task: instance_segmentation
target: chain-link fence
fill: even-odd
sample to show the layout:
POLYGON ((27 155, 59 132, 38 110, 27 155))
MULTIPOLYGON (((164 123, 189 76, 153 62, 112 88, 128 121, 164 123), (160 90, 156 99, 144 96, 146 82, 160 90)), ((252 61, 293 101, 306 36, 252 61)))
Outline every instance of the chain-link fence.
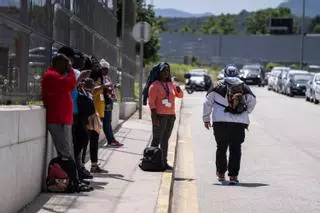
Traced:
MULTIPOLYGON (((55 54, 60 47, 64 45, 70 46, 76 50, 89 55, 94 55, 100 59, 104 57, 111 65, 112 69, 111 76, 114 80, 117 76, 117 70, 119 66, 119 46, 117 40, 117 19, 115 15, 115 0, 22 0, 18 1, 8 0, 0 1, 0 99, 3 103, 5 100, 24 102, 32 100, 40 100, 40 83, 42 74, 49 65, 53 54, 55 54)), ((125 48, 124 52, 126 57, 123 60, 123 72, 130 74, 135 71, 136 64, 135 47, 132 38, 129 34, 124 40, 125 48)), ((123 84, 124 85, 123 94, 126 99, 133 99, 133 92, 134 78, 125 78, 123 84)))

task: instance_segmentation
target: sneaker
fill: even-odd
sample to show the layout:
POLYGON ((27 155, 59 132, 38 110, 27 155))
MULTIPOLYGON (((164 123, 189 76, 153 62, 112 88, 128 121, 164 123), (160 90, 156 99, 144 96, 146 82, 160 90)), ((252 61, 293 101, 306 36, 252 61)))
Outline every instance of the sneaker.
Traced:
POLYGON ((236 176, 230 176, 230 180, 229 184, 231 185, 235 185, 239 183, 238 177, 236 176))
POLYGON ((92 174, 83 172, 81 172, 83 171, 79 172, 79 179, 93 179, 93 178, 92 174))
POLYGON ((219 182, 223 182, 226 181, 225 176, 225 174, 219 173, 217 173, 217 177, 219 182))
POLYGON ((118 148, 123 146, 123 144, 117 141, 113 141, 107 145, 109 146, 107 147, 118 148))
POLYGON ((97 165, 92 165, 90 171, 92 173, 101 173, 102 171, 102 169, 97 165))

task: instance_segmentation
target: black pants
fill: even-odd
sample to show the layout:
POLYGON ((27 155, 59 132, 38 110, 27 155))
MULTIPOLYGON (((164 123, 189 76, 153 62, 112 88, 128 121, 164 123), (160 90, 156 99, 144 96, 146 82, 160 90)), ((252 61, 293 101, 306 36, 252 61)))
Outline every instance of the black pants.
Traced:
POLYGON ((88 144, 89 137, 87 129, 85 124, 81 122, 78 116, 76 115, 74 115, 74 123, 72 127, 73 138, 74 148, 75 161, 77 166, 78 170, 81 170, 83 166, 82 162, 81 161, 81 153, 86 145, 88 144))
POLYGON ((169 141, 174 125, 176 118, 176 116, 174 115, 158 115, 160 123, 160 125, 158 126, 153 125, 153 138, 150 146, 157 147, 160 145, 162 152, 163 159, 165 164, 167 163, 167 159, 168 145, 169 141))
POLYGON ((99 134, 95 131, 91 130, 89 131, 90 145, 90 157, 91 163, 97 163, 98 161, 98 154, 99 138, 99 134))
POLYGON ((213 124, 213 126, 215 139, 217 144, 216 157, 216 165, 217 173, 224 174, 228 169, 228 176, 238 176, 240 168, 241 156, 241 145, 244 141, 245 137, 245 131, 246 125, 238 123, 217 122, 213 124), (229 160, 227 163, 227 150, 229 146, 229 160))

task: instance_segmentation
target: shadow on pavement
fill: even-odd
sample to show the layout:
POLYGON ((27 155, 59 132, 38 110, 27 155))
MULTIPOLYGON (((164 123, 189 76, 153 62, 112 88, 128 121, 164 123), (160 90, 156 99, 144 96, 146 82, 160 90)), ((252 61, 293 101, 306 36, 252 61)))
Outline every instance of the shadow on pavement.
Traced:
POLYGON ((97 174, 93 174, 94 177, 105 178, 111 178, 125 181, 130 182, 134 182, 133 180, 125 179, 123 175, 119 174, 113 174, 103 173, 99 173, 97 174))
POLYGON ((138 153, 126 151, 122 150, 118 148, 113 148, 105 147, 101 147, 104 149, 108 149, 113 151, 114 152, 119 152, 133 155, 142 156, 143 154, 142 153, 138 153))
POLYGON ((225 186, 238 187, 253 188, 268 186, 269 186, 269 184, 259 183, 240 183, 236 185, 231 185, 227 182, 223 183, 215 183, 212 185, 219 186, 225 186))

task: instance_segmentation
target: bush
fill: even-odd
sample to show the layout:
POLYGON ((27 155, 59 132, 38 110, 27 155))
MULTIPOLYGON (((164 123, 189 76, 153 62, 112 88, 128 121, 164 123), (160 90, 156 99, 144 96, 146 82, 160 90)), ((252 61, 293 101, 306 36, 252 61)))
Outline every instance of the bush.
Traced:
POLYGON ((271 63, 268 63, 265 67, 265 72, 269 72, 275 67, 281 66, 281 64, 275 63, 269 62, 271 63))

